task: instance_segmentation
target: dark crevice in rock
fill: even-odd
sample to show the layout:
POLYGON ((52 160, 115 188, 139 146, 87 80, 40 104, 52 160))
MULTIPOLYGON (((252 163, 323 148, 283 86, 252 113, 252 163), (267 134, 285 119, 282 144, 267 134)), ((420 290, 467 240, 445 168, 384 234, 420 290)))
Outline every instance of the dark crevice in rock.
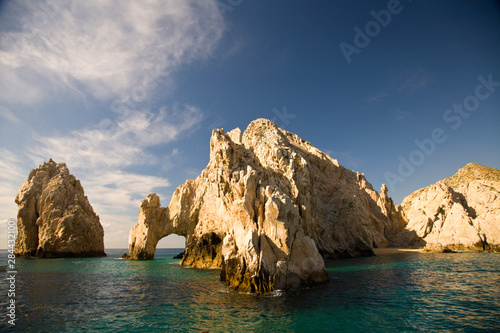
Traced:
POLYGON ((184 255, 181 261, 181 265, 188 265, 200 268, 217 267, 221 267, 222 263, 222 253, 221 255, 222 238, 214 232, 209 232, 211 233, 204 234, 201 238, 193 237, 192 241, 188 245, 184 253, 184 255))
POLYGON ((173 259, 182 259, 184 257, 185 253, 185 251, 182 251, 182 252, 174 256, 173 259))
MULTIPOLYGON (((466 198, 462 193, 456 192, 455 191, 460 199, 462 205, 467 212, 470 218, 475 219, 477 218, 477 214, 475 209, 469 205, 466 198)), ((472 222, 469 224, 473 225, 472 222)))

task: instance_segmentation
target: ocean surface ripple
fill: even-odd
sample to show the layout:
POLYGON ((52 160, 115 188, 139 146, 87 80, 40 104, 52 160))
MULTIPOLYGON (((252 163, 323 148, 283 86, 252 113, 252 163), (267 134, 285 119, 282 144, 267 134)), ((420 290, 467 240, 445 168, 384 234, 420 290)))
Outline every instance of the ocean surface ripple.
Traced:
MULTIPOLYGON (((401 253, 371 257, 329 261, 326 265, 332 280, 327 284, 291 291, 278 291, 261 295, 239 294, 229 289, 226 284, 218 280, 219 270, 198 270, 181 267, 173 257, 180 249, 157 249, 155 260, 147 261, 120 260, 119 256, 126 250, 106 250, 108 256, 104 258, 38 259, 16 259, 16 326, 9 325, 5 314, 0 324, 0 331, 35 332, 200 332, 205 330, 211 332, 494 332, 500 331, 500 255, 489 253, 401 253)), ((6 315, 8 285, 5 279, 7 272, 3 271, 0 276, 4 282, 0 286, 0 304, 6 315)), ((8 257, 3 249, 2 258, 8 257)), ((6 266, 6 259, 0 262, 6 266)))

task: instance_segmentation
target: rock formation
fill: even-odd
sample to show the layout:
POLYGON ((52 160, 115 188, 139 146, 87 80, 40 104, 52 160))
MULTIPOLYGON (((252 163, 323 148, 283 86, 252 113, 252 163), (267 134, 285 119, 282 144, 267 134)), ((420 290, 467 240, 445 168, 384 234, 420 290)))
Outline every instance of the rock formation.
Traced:
POLYGON ((104 256, 103 230, 98 217, 94 212, 79 181, 70 173, 64 163, 57 164, 52 159, 30 172, 28 179, 24 181, 17 195, 15 200, 18 205, 18 235, 16 241, 16 254, 22 256, 51 257, 73 257, 104 256))
POLYGON ((258 119, 250 124, 242 135, 238 128, 226 133, 221 129, 214 129, 210 141, 210 160, 207 166, 195 180, 188 180, 176 189, 168 207, 161 207, 159 197, 152 193, 142 202, 137 223, 131 230, 129 240, 129 254, 131 259, 153 259, 157 241, 172 233, 186 237, 186 248, 181 264, 199 268, 222 268, 221 278, 239 291, 256 292, 295 287, 306 284, 327 281, 329 276, 325 269, 323 257, 353 256, 373 253, 371 248, 388 246, 396 234, 401 231, 401 212, 397 211, 384 186, 380 196, 361 174, 345 169, 337 161, 294 134, 279 128, 270 120, 258 119))
POLYGON ((479 165, 474 163, 470 163, 460 170, 453 176, 414 192, 403 200, 402 206, 407 222, 406 228, 415 231, 426 243, 426 248, 432 250, 455 249, 483 249, 500 248, 500 170, 479 165))

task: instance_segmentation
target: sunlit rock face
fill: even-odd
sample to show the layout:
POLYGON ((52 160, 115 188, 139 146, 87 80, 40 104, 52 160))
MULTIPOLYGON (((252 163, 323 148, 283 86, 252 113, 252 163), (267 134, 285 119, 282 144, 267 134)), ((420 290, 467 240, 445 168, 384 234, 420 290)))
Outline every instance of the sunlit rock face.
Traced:
POLYGON ((372 254, 372 247, 387 247, 401 230, 401 213, 397 211, 384 186, 380 196, 361 174, 345 169, 337 161, 294 134, 279 128, 268 119, 257 119, 251 123, 241 136, 239 128, 226 133, 221 129, 214 129, 210 141, 210 160, 207 166, 195 180, 190 180, 176 189, 168 207, 162 208, 157 194, 151 194, 142 202, 137 223, 131 230, 129 240, 129 254, 132 259, 153 259, 157 242, 162 238, 173 233, 186 237, 186 250, 181 264, 198 268, 222 268, 221 278, 241 292, 261 292, 323 282, 330 279, 322 258, 329 257, 367 255, 372 254))
POLYGON ((426 248, 431 250, 456 249, 500 249, 500 170, 479 165, 471 162, 458 171, 455 175, 413 193, 404 199, 402 205, 404 213, 408 222, 406 228, 415 232, 426 242, 426 248))
POLYGON ((98 217, 91 206, 79 181, 69 171, 64 163, 57 164, 50 160, 41 166, 31 171, 28 178, 23 183, 17 195, 15 200, 18 205, 18 235, 16 241, 16 254, 22 256, 51 257, 77 257, 104 256, 104 243, 103 239, 104 233, 98 217))

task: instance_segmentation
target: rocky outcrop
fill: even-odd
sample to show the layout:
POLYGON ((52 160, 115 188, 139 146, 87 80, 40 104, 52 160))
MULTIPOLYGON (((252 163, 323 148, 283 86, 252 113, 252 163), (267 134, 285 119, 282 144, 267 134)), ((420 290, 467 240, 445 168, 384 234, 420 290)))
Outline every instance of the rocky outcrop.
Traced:
POLYGON ((57 164, 52 159, 30 172, 28 179, 24 181, 17 195, 15 200, 18 205, 18 235, 16 241, 16 254, 22 256, 51 257, 75 257, 104 256, 103 230, 98 217, 94 212, 86 196, 79 180, 69 173, 68 169, 64 163, 57 164))
POLYGON ((185 236, 187 245, 181 264, 199 268, 222 268, 221 278, 239 291, 259 292, 327 281, 329 277, 322 258, 372 254, 372 248, 389 246, 395 235, 400 231, 401 218, 384 186, 380 196, 362 174, 345 169, 337 161, 294 134, 279 128, 271 120, 259 119, 252 122, 242 135, 239 128, 226 133, 221 129, 214 129, 210 142, 210 163, 195 180, 188 180, 176 189, 168 207, 162 208, 157 194, 150 194, 141 204, 138 223, 131 230, 129 240, 129 254, 132 259, 153 259, 157 241, 172 233, 185 236))
POLYGON ((432 250, 455 249, 498 249, 500 244, 500 170, 479 165, 474 163, 470 163, 458 171, 455 175, 413 193, 403 200, 402 206, 407 222, 406 228, 415 232, 426 242, 426 249, 432 250))

